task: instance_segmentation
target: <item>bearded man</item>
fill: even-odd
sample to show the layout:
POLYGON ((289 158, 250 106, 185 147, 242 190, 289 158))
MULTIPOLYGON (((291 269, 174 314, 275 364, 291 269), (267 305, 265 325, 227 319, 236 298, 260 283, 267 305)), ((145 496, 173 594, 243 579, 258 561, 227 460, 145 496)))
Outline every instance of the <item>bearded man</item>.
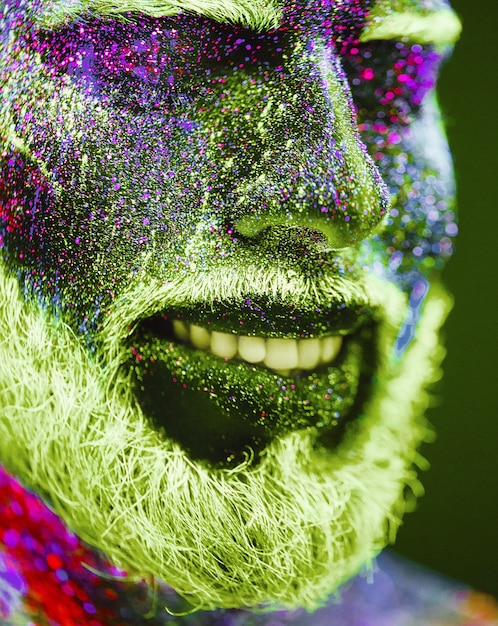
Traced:
MULTIPOLYGON (((67 559, 101 584, 117 571, 91 554, 88 543, 136 578, 164 581, 153 623, 170 621, 164 605, 183 607, 185 623, 266 623, 276 609, 314 611, 393 540, 402 517, 420 491, 415 468, 422 463, 416 447, 432 433, 423 416, 428 403, 427 385, 437 380, 444 351, 437 336, 452 303, 439 280, 456 234, 452 166, 434 90, 439 68, 459 35, 460 23, 445 0, 305 0, 284 5, 277 0, 203 2, 156 0, 5 0, 1 16, 2 136, 1 195, 0 459, 8 471, 41 496, 74 535, 47 513, 42 527, 60 528, 58 544, 29 535, 38 560, 17 573, 21 592, 47 571, 69 590, 51 623, 86 623, 73 606, 69 617, 60 607, 79 597, 89 621, 98 609, 87 588, 78 596, 67 559)), ((23 489, 4 477, 9 523, 4 525, 3 545, 20 548, 31 511, 43 508, 27 491, 23 507, 16 500, 23 489)), ((38 587, 29 604, 53 612, 38 587)), ((105 610, 94 623, 111 623, 105 610)), ((117 624, 137 619, 121 612, 117 624)))

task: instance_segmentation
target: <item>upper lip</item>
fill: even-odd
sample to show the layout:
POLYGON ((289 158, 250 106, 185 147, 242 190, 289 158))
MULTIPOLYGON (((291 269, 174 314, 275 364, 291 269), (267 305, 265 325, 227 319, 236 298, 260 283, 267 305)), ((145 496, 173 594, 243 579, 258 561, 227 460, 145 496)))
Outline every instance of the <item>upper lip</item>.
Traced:
POLYGON ((373 314, 372 308, 365 304, 358 303, 347 305, 331 302, 304 309, 283 303, 271 302, 266 298, 248 297, 241 301, 231 301, 204 303, 193 305, 160 308, 151 314, 141 317, 136 323, 142 323, 147 320, 178 319, 220 332, 234 332, 239 335, 252 335, 264 337, 296 338, 319 337, 334 334, 348 335, 353 333, 363 324, 372 320, 373 314))
POLYGON ((319 337, 333 334, 350 335, 362 325, 377 320, 380 305, 379 297, 362 275, 341 274, 331 271, 313 277, 297 270, 273 266, 268 272, 254 264, 246 264, 243 270, 220 266, 209 270, 190 272, 172 272, 170 281, 162 281, 154 277, 144 280, 148 272, 146 268, 130 284, 126 292, 114 301, 102 337, 105 343, 126 340, 143 321, 162 318, 180 319, 215 331, 266 337, 319 337))

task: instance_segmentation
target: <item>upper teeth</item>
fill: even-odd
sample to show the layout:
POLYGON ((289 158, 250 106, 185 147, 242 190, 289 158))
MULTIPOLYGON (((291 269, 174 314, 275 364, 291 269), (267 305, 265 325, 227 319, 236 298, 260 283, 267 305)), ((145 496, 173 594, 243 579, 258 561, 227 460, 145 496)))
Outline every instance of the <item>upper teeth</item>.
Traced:
POLYGON ((283 375, 287 375, 296 370, 311 370, 321 364, 329 364, 336 358, 340 351, 343 339, 338 335, 319 338, 297 339, 255 337, 210 331, 203 327, 178 320, 173 320, 173 331, 178 339, 189 342, 198 349, 208 351, 217 356, 226 359, 230 359, 236 357, 252 364, 261 364, 283 375))

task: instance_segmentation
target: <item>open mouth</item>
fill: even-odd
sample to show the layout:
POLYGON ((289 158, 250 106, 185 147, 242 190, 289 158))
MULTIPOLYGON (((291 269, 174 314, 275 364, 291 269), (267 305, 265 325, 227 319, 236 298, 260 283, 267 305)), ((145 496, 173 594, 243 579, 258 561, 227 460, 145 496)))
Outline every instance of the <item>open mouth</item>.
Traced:
POLYGON ((268 369, 285 377, 301 375, 324 365, 331 365, 339 354, 343 343, 343 338, 340 334, 317 338, 289 338, 242 335, 211 330, 205 327, 178 319, 168 320, 168 316, 161 318, 153 318, 143 322, 152 333, 167 338, 168 336, 174 341, 183 343, 193 349, 197 349, 227 361, 233 359, 268 369))
POLYGON ((194 459, 218 466, 236 465, 248 457, 257 457, 274 438, 295 430, 312 427, 320 429, 326 440, 337 441, 347 422, 360 412, 375 367, 374 348, 375 327, 371 316, 362 311, 352 317, 348 311, 348 325, 336 317, 319 327, 309 315, 284 317, 286 328, 268 322, 273 316, 251 323, 250 317, 240 316, 236 322, 227 315, 200 315, 199 311, 161 312, 139 321, 129 339, 130 359, 127 365, 133 373, 135 395, 144 413, 159 436, 173 439, 194 459), (304 319, 317 335, 302 331, 304 319))

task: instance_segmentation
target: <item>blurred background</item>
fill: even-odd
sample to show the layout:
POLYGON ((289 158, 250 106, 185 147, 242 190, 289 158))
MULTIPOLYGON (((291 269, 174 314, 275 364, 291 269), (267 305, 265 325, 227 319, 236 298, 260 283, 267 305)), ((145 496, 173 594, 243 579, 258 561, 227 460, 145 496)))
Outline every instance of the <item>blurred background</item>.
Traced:
POLYGON ((469 584, 478 590, 498 595, 498 238, 498 0, 452 0, 452 5, 463 21, 464 30, 451 61, 443 68, 439 93, 456 166, 460 217, 460 233, 456 246, 457 252, 445 271, 445 282, 455 297, 455 306, 446 326, 447 357, 445 363, 445 376, 439 390, 439 405, 431 410, 429 416, 438 433, 438 440, 421 450, 432 468, 421 476, 426 492, 415 513, 407 515, 398 535, 396 551, 413 560, 469 584))

